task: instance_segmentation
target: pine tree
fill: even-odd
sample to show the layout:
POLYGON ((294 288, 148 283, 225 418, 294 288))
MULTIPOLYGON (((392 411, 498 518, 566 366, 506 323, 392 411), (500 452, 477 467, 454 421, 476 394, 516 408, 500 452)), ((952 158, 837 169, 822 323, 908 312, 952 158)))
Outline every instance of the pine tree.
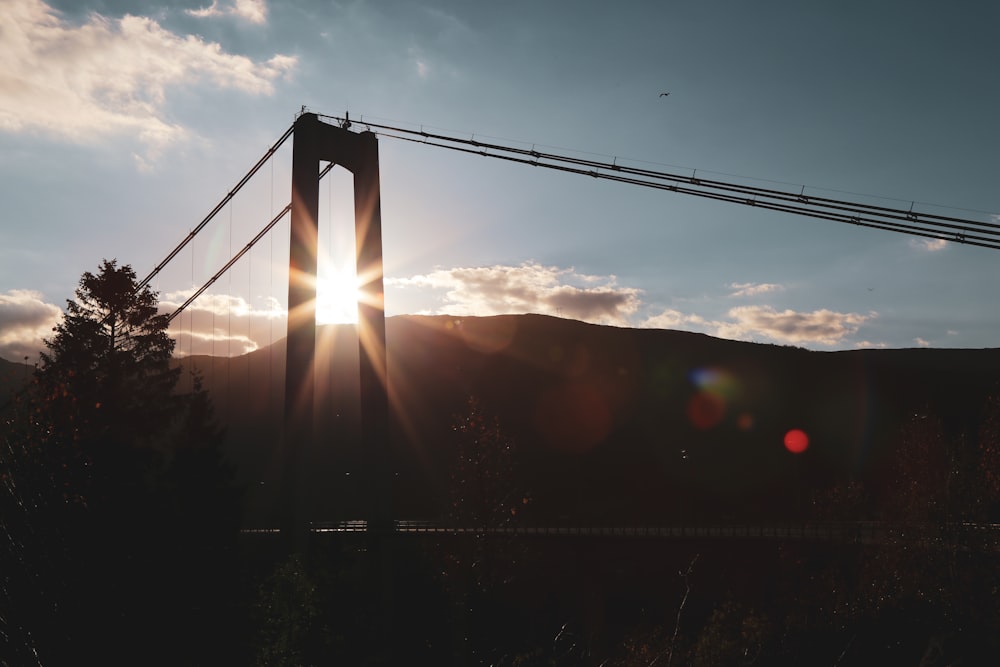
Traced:
POLYGON ((119 267, 114 260, 104 260, 97 274, 84 273, 75 292, 76 300, 68 300, 65 318, 55 329, 56 335, 47 341, 38 375, 39 388, 55 410, 53 417, 68 421, 59 426, 67 426, 78 438, 102 438, 111 447, 155 444, 183 406, 173 393, 180 371, 169 367, 175 342, 167 335, 167 315, 157 314, 157 295, 147 286, 139 289, 134 271, 127 265, 119 267))
POLYGON ((7 539, 2 552, 5 579, 0 616, 7 642, 0 663, 20 664, 24 655, 46 664, 71 664, 99 658, 103 664, 191 660, 191 636, 176 637, 193 616, 204 622, 205 610, 218 608, 207 594, 202 600, 188 583, 223 581, 238 527, 238 497, 220 452, 222 433, 213 423, 211 404, 202 390, 183 396, 174 391, 180 372, 170 364, 174 343, 167 333, 167 318, 157 311, 157 295, 148 287, 140 287, 132 267, 105 260, 97 273, 84 273, 62 321, 55 329, 32 383, 4 416, 4 442, 0 452, 1 506, 7 539))

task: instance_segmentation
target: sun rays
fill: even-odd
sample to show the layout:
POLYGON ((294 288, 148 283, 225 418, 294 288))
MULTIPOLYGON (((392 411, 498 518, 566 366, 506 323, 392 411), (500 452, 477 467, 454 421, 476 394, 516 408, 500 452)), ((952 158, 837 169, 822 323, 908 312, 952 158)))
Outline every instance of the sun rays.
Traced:
POLYGON ((316 324, 356 324, 358 320, 358 303, 363 297, 360 282, 353 267, 349 266, 336 267, 332 265, 321 271, 316 283, 316 324))

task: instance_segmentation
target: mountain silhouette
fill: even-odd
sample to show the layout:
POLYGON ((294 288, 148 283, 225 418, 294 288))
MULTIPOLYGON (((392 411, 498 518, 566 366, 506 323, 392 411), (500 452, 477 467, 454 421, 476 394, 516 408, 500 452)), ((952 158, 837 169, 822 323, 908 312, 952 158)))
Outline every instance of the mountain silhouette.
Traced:
MULTIPOLYGON (((888 476, 903 424, 917 414, 939 417, 950 435, 976 434, 986 397, 999 389, 1000 349, 912 349, 817 352, 793 347, 731 341, 689 332, 609 327, 540 315, 507 315, 490 317, 402 316, 387 318, 388 367, 396 517, 431 520, 445 515, 457 449, 455 426, 474 396, 516 445, 517 457, 511 485, 531 493, 531 520, 541 522, 640 524, 703 520, 795 519, 810 515, 809 500, 815 492, 850 479, 861 480, 876 495, 888 476), (794 429, 805 434, 808 449, 796 455, 785 448, 785 435, 794 429)), ((279 488, 285 354, 283 339, 266 348, 234 358, 195 356, 174 362, 199 375, 227 432, 226 451, 247 491, 246 525, 273 524, 279 488)), ((329 325, 318 328, 315 440, 305 447, 310 520, 321 521, 364 517, 357 344, 354 325, 329 325)), ((31 376, 23 364, 0 359, 0 394, 6 402, 31 376)), ((192 373, 183 373, 179 390, 193 387, 192 373)))
MULTIPOLYGON (((902 425, 916 413, 940 417, 950 434, 976 433, 985 398, 1000 380, 1000 349, 915 349, 818 352, 791 347, 731 341, 689 332, 608 327, 539 315, 508 315, 491 317, 401 316, 387 319, 388 374, 397 518, 430 519, 445 515, 458 442, 453 428, 473 396, 517 445, 517 464, 511 484, 531 492, 531 520, 546 522, 640 524, 703 520, 791 519, 807 516, 813 492, 852 478, 877 492, 888 473, 902 425), (806 451, 795 454, 785 448, 785 436, 794 429, 805 435, 806 451)), ((179 363, 200 373, 228 433, 227 450, 248 489, 247 524, 271 522, 278 488, 284 377, 284 340, 266 348, 235 358, 192 357, 179 363)), ((310 521, 363 518, 357 346, 353 324, 319 327, 316 384, 316 439, 306 447, 310 521)))

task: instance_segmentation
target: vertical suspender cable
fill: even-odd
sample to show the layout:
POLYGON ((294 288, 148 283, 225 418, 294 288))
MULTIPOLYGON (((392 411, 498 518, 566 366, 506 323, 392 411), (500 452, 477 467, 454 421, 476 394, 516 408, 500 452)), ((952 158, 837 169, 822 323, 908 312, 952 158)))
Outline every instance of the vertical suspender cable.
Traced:
MULTIPOLYGON (((195 378, 193 363, 194 315, 193 309, 189 316, 189 351, 188 356, 189 362, 189 376, 191 384, 191 391, 194 391, 194 376, 195 378)), ((194 247, 192 244, 190 251, 191 286, 193 290, 195 284, 194 275, 194 247)))
MULTIPOLYGON (((225 410, 227 421, 229 420, 229 415, 232 389, 231 386, 231 376, 232 354, 231 348, 232 338, 232 301, 234 297, 232 290, 232 271, 227 273, 228 280, 227 293, 227 349, 226 372, 226 406, 225 410)), ((231 257, 232 255, 233 205, 231 201, 229 208, 229 241, 228 252, 231 257)))
POLYGON ((258 161, 237 184, 189 234, 186 238, 173 249, 136 287, 136 291, 141 290, 193 239, 258 171, 293 133, 294 123, 285 132, 265 153, 258 161))
POLYGON ((253 314, 253 296, 252 273, 253 269, 252 258, 252 251, 248 253, 247 310, 247 323, 246 330, 247 342, 244 346, 247 375, 246 380, 246 387, 250 387, 250 352, 252 351, 249 346, 254 341, 252 328, 253 314))
MULTIPOLYGON (((269 312, 268 319, 268 374, 267 378, 268 394, 268 406, 272 405, 273 399, 273 382, 272 378, 273 362, 273 316, 269 312)), ((269 302, 268 307, 271 308, 274 302, 273 279, 274 275, 274 261, 273 236, 268 235, 269 243, 269 302)), ((270 167, 271 172, 269 214, 274 215, 274 162, 272 159, 270 167)))

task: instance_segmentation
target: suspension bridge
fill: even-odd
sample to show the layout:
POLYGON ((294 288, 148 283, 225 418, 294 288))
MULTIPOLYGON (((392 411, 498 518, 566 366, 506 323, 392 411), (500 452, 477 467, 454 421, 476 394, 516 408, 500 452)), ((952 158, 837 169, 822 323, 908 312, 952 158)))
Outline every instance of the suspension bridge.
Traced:
MULTIPOLYGON (((303 443, 312 439, 317 290, 324 251, 320 243, 320 183, 338 166, 353 175, 355 272, 358 278, 357 315, 362 434, 365 457, 362 488, 368 493, 366 531, 386 535, 397 530, 391 505, 392 471, 387 440, 388 402, 386 391, 385 323, 378 140, 416 143, 427 148, 628 185, 843 224, 1000 250, 1000 225, 989 219, 940 215, 916 209, 914 205, 899 208, 813 195, 804 187, 780 189, 703 177, 694 170, 665 170, 614 158, 608 161, 547 150, 413 128, 303 111, 223 198, 139 283, 140 288, 156 283, 171 266, 182 268, 190 251, 191 285, 168 313, 178 339, 183 338, 183 313, 210 296, 209 290, 228 277, 230 288, 235 266, 247 263, 247 282, 253 284, 253 254, 265 242, 270 245, 264 264, 273 271, 277 229, 288 233, 278 238, 279 254, 287 250, 287 299, 278 298, 270 285, 271 322, 279 319, 275 313, 287 313, 286 339, 284 421, 280 458, 282 462, 282 532, 303 538, 309 528, 299 519, 305 497, 299 480, 303 443), (251 205, 272 212, 256 233, 237 249, 233 247, 233 206, 237 196, 264 176, 271 167, 270 202, 251 205), (224 234, 217 231, 229 210, 228 251, 215 253, 227 257, 200 284, 196 284, 194 245, 199 236, 215 234, 216 246, 225 245, 224 234), (274 164, 279 152, 291 140, 291 196, 284 205, 274 206, 274 164)), ((222 328, 229 343, 223 356, 231 356, 231 303, 227 305, 225 325, 214 320, 222 315, 212 309, 211 339, 222 328)), ((197 335, 192 314, 188 319, 188 355, 197 335)), ((332 192, 325 213, 332 218, 332 192)), ((328 244, 333 245, 333 232, 328 230, 328 244)), ((271 323, 268 337, 276 337, 271 323)))
MULTIPOLYGON (((392 541, 395 535, 523 538, 815 540, 869 544, 899 539, 894 527, 846 522, 805 525, 631 526, 524 526, 489 529, 441 523, 397 520, 392 502, 393 468, 390 454, 379 162, 379 140, 415 143, 427 148, 643 188, 858 227, 1000 250, 1000 225, 989 219, 940 215, 905 206, 899 208, 813 195, 804 189, 762 187, 701 176, 694 170, 665 170, 614 158, 608 161, 461 136, 303 111, 224 197, 142 280, 138 287, 157 286, 169 270, 190 277, 190 288, 176 293, 165 303, 176 339, 185 339, 183 315, 211 297, 211 289, 228 279, 230 300, 235 267, 245 265, 249 294, 261 279, 253 269, 264 265, 269 273, 268 340, 275 339, 274 323, 287 316, 286 338, 283 425, 278 458, 281 466, 279 527, 248 532, 279 536, 290 551, 304 551, 310 541, 326 535, 363 535, 373 567, 371 589, 387 615, 392 606, 392 541), (337 166, 353 176, 354 271, 358 279, 356 343, 359 362, 362 461, 361 484, 366 515, 355 520, 309 524, 305 519, 304 446, 319 436, 313 432, 318 284, 326 251, 320 240, 321 208, 332 221, 332 189, 322 207, 320 185, 337 166), (248 241, 233 246, 233 207, 238 195, 266 177, 270 170, 270 195, 259 196, 250 208, 270 212, 248 241), (291 139, 290 197, 275 204, 275 160, 291 139), (206 235, 215 242, 216 252, 196 263, 195 242, 206 235), (279 283, 288 290, 280 299, 274 292, 273 266, 288 266, 279 283), (196 281, 195 264, 206 274, 196 281), (220 255, 228 258, 209 267, 220 255)), ((211 307, 211 352, 215 352, 216 333, 223 329, 230 357, 232 340, 242 340, 231 331, 233 302, 229 300, 223 313, 211 307)), ((197 334, 193 314, 187 315, 186 354, 192 355, 197 334)), ((995 549, 996 526, 989 526, 989 540, 995 549)), ((248 321, 244 343, 253 338, 248 321)), ((333 246, 333 231, 327 229, 327 243, 333 246)), ((926 536, 924 531, 910 531, 910 535, 926 536)))

